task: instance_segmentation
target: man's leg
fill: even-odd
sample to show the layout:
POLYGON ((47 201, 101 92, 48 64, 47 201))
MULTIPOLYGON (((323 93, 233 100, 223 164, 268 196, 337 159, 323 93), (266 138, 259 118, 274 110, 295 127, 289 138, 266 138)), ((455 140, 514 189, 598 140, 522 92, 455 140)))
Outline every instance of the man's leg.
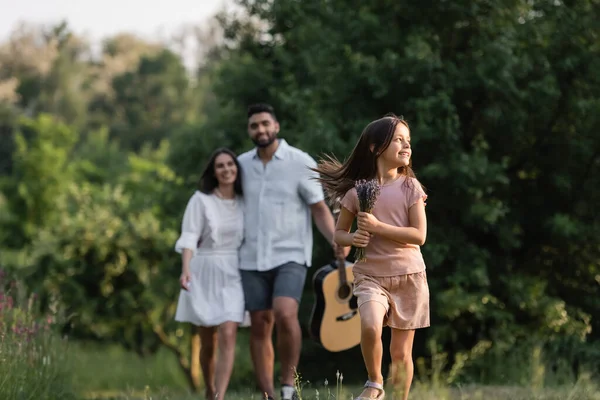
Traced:
POLYGON ((301 349, 301 330, 298 318, 298 304, 295 299, 287 297, 276 297, 274 300, 274 309, 277 332, 277 341, 278 351, 281 363, 281 384, 293 386, 294 382, 294 373, 299 361, 301 349))
POLYGON ((278 351, 280 356, 281 368, 281 382, 284 387, 282 391, 283 400, 292 398, 290 389, 284 386, 294 386, 295 371, 298 365, 301 351, 301 345, 302 339, 301 330, 298 318, 298 310, 304 286, 307 270, 306 266, 293 263, 288 263, 277 268, 274 286, 274 291, 273 308, 277 330, 278 351))
POLYGON ((274 397, 274 350, 272 340, 272 334, 274 323, 273 313, 270 309, 265 311, 251 311, 250 344, 250 350, 257 382, 262 394, 266 394, 271 397, 274 397))
POLYGON ((246 271, 242 270, 241 273, 245 299, 246 308, 250 313, 251 322, 250 331, 250 350, 255 374, 259 388, 264 397, 265 392, 268 396, 273 397, 275 392, 273 378, 274 372, 274 352, 272 340, 272 334, 274 323, 273 313, 271 309, 272 275, 269 271, 264 272, 254 271, 246 271))

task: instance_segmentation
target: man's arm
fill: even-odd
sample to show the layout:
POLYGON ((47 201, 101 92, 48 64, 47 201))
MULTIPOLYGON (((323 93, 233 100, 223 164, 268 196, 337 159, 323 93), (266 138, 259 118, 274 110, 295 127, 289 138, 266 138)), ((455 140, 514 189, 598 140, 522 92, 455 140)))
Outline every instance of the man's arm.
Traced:
MULTIPOLYGON (((330 244, 336 253, 340 250, 340 246, 334 241, 335 227, 335 221, 332 213, 324 200, 319 201, 310 206, 311 211, 314 222, 320 232, 330 244)), ((343 247, 343 256, 347 257, 350 251, 350 247, 343 247)))
POLYGON ((313 219, 319 231, 332 246, 335 244, 333 238, 335 230, 335 222, 332 214, 329 208, 326 204, 324 200, 322 200, 310 206, 311 211, 313 219))
POLYGON ((318 181, 318 174, 310 169, 317 166, 316 161, 307 155, 305 162, 305 170, 306 176, 301 179, 299 186, 299 193, 305 203, 309 205, 315 224, 320 232, 333 248, 336 257, 341 256, 340 250, 343 250, 343 256, 346 257, 349 253, 351 247, 341 247, 334 241, 335 225, 334 216, 324 200, 323 189, 321 185, 318 181))

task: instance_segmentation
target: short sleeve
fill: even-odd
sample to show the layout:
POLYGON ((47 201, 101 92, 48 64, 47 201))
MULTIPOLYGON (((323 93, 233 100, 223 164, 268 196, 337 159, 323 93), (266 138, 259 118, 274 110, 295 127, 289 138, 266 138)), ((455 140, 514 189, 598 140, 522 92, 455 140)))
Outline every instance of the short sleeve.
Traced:
POLYGON ((202 210, 203 206, 200 195, 196 192, 190 199, 186 207, 181 226, 181 233, 175 245, 175 252, 182 253, 184 248, 185 249, 195 250, 197 248, 199 239, 203 228, 203 214, 202 210))
POLYGON ((324 194, 322 186, 318 180, 318 173, 309 168, 317 168, 317 163, 313 158, 307 155, 305 161, 304 169, 305 173, 301 177, 299 185, 299 194, 308 205, 314 204, 320 201, 324 200, 324 194))
POLYGON ((358 199, 356 190, 357 189, 353 188, 348 191, 340 201, 340 205, 348 210, 355 215, 358 213, 359 209, 358 199))
POLYGON ((412 178, 409 185, 408 198, 408 208, 412 207, 415 204, 422 198, 425 203, 428 197, 421 185, 416 179, 412 178))

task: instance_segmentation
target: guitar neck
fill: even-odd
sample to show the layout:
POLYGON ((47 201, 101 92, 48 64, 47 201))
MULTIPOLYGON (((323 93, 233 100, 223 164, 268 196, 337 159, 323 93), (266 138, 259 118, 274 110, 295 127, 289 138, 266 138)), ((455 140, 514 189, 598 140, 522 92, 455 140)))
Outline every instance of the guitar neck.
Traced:
POLYGON ((339 275, 339 279, 341 284, 344 285, 347 283, 346 269, 346 265, 345 260, 343 257, 338 257, 337 262, 337 267, 339 275))
MULTIPOLYGON (((341 250, 336 256, 336 260, 340 283, 343 285, 347 285, 346 266, 346 261, 343 256, 343 252, 341 250)), ((334 207, 332 211, 334 218, 337 222, 341 209, 339 198, 336 202, 334 207)))

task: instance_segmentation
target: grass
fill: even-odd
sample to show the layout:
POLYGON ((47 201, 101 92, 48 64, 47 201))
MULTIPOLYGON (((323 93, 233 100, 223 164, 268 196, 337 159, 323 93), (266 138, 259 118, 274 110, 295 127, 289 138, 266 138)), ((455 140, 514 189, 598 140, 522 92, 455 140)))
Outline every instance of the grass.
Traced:
MULTIPOLYGON (((35 296, 19 296, 19 287, 0 287, 0 399, 5 400, 84 400, 203 400, 202 394, 190 392, 173 355, 163 348, 151 356, 142 358, 117 346, 70 342, 60 337, 54 330, 55 314, 40 314, 36 311, 35 296)), ((489 344, 484 343, 465 354, 459 354, 450 366, 446 354, 433 352, 428 366, 422 357, 415 362, 416 370, 410 400, 600 400, 600 386, 590 373, 583 372, 575 377, 568 361, 563 361, 564 369, 556 368, 560 360, 551 355, 544 356, 540 347, 511 349, 510 356, 486 354, 489 344), (489 384, 483 385, 468 379, 470 377, 489 384)), ((350 385, 339 371, 333 377, 324 367, 325 360, 320 356, 314 370, 306 369, 316 381, 311 381, 298 374, 296 385, 302 400, 350 400, 360 393, 361 389, 355 378, 350 385)), ((259 400, 263 398, 254 387, 254 379, 249 356, 247 331, 240 330, 234 371, 227 400, 259 400)), ((389 387, 387 399, 398 398, 389 387)), ((343 362, 329 357, 338 365, 348 365, 343 362)))
POLYGON ((76 398, 69 382, 69 367, 65 359, 66 349, 66 344, 53 334, 43 333, 25 342, 20 336, 4 331, 1 336, 0 343, 0 399, 64 400, 76 398))
MULTIPOLYGON (((0 351, 0 400, 36 399, 43 400, 196 400, 203 399, 202 394, 190 392, 172 354, 162 349, 152 356, 142 358, 115 345, 104 345, 84 343, 69 343, 58 336, 38 319, 28 317, 26 312, 16 307, 9 308, 5 297, 5 303, 2 308, 0 351)), ((510 360, 503 367, 511 377, 517 377, 513 385, 505 384, 499 385, 461 384, 458 378, 472 355, 467 355, 455 361, 451 368, 446 368, 447 360, 443 354, 434 354, 427 368, 423 359, 417 360, 410 400, 600 400, 600 387, 590 374, 583 373, 576 377, 547 371, 538 350, 534 349, 528 357, 522 352, 516 352, 523 358, 510 360)), ((329 381, 326 376, 316 382, 311 382, 298 375, 296 385, 302 400, 352 400, 362 389, 355 383, 348 385, 340 372, 329 381)), ((254 382, 248 352, 243 346, 247 341, 242 332, 232 380, 227 400, 259 400, 264 398, 253 387, 254 382)), ((401 398, 394 395, 389 387, 387 399, 401 398)), ((503 371, 499 364, 494 366, 493 371, 503 371)))
MULTIPOLYGON (((174 362, 168 353, 160 352, 146 361, 112 346, 102 348, 80 344, 75 347, 76 367, 74 378, 82 398, 88 400, 193 400, 204 399, 201 394, 190 393, 185 387, 185 383, 179 376, 174 362)), ((600 400, 600 386, 587 374, 583 374, 571 383, 558 386, 544 384, 544 376, 534 356, 530 364, 522 370, 531 370, 531 375, 519 385, 486 385, 450 383, 456 375, 456 369, 443 370, 443 362, 439 362, 427 371, 417 372, 411 392, 410 400, 600 400)), ((362 387, 355 385, 346 385, 343 380, 344 375, 340 374, 331 381, 309 382, 298 375, 296 385, 301 394, 302 400, 352 399, 360 393, 362 387)), ((246 388, 234 379, 233 388, 228 391, 227 400, 258 400, 263 399, 257 391, 246 388)), ((386 399, 400 398, 393 396, 390 388, 386 399)), ((234 368, 234 378, 238 379, 238 370, 234 368)), ((242 359, 242 366, 248 361, 242 359)), ((554 375, 546 375, 553 379, 554 375)))
POLYGON ((20 292, 18 286, 14 284, 7 288, 0 285, 0 399, 7 400, 17 399, 54 400, 67 400, 76 398, 70 383, 71 368, 67 358, 68 350, 68 343, 57 335, 53 328, 54 318, 53 314, 39 315, 32 311, 36 308, 36 296, 26 297, 20 292))
MULTIPOLYGON (((498 386, 479 386, 475 385, 458 388, 428 388, 421 385, 416 385, 411 392, 410 400, 547 400, 600 400, 600 389, 587 380, 583 379, 575 385, 558 389, 547 389, 537 390, 529 388, 498 386)), ((117 391, 89 392, 84 395, 83 399, 94 400, 193 400, 197 400, 203 398, 199 395, 165 388, 153 390, 148 386, 145 390, 135 391, 117 391)), ((303 390, 302 400, 346 399, 351 400, 360 393, 361 387, 345 387, 338 392, 333 388, 324 387, 307 390, 303 390)), ((258 393, 246 390, 228 392, 227 399, 236 400, 259 400, 263 399, 258 393)), ((386 399, 394 398, 389 391, 386 399)))
MULTIPOLYGON (((9 336, 6 329, 0 347, 0 398, 4 400, 31 399, 52 400, 56 399, 117 400, 197 400, 203 398, 201 394, 189 391, 172 355, 163 350, 152 356, 143 359, 114 345, 103 345, 80 343, 68 343, 47 332, 24 345, 21 337, 9 336)), ((600 387, 589 374, 582 374, 571 382, 552 386, 556 375, 549 374, 540 366, 538 358, 531 357, 530 365, 523 366, 522 371, 531 371, 516 385, 494 385, 460 384, 455 379, 458 367, 448 369, 444 367, 444 357, 438 356, 431 367, 425 368, 421 359, 416 362, 417 371, 410 396, 410 400, 499 400, 503 399, 520 400, 600 400, 600 387)), ((343 374, 329 380, 325 379, 314 382, 306 381, 298 374, 297 385, 303 400, 345 399, 350 400, 361 391, 360 385, 348 385, 343 380, 343 374)), ((250 389, 253 382, 245 349, 240 349, 235 368, 232 386, 227 396, 227 400, 262 400, 257 390, 250 389)), ((387 399, 393 399, 392 392, 389 388, 387 399)))
MULTIPOLYGON (((180 369, 174 356, 164 348, 160 348, 155 354, 143 358, 134 353, 125 351, 119 345, 105 345, 94 343, 75 342, 71 344, 71 354, 70 359, 73 366, 72 383, 73 387, 86 398, 104 398, 100 395, 115 393, 127 393, 134 398, 139 398, 149 391, 153 392, 158 391, 162 393, 171 392, 183 397, 188 391, 187 382, 180 369)), ((251 361, 245 354, 248 350, 242 345, 248 341, 243 332, 239 333, 234 375, 230 386, 243 392, 243 388, 251 386, 253 382, 253 377, 251 361)), ((189 397, 198 399, 198 394, 193 397, 189 397)))

